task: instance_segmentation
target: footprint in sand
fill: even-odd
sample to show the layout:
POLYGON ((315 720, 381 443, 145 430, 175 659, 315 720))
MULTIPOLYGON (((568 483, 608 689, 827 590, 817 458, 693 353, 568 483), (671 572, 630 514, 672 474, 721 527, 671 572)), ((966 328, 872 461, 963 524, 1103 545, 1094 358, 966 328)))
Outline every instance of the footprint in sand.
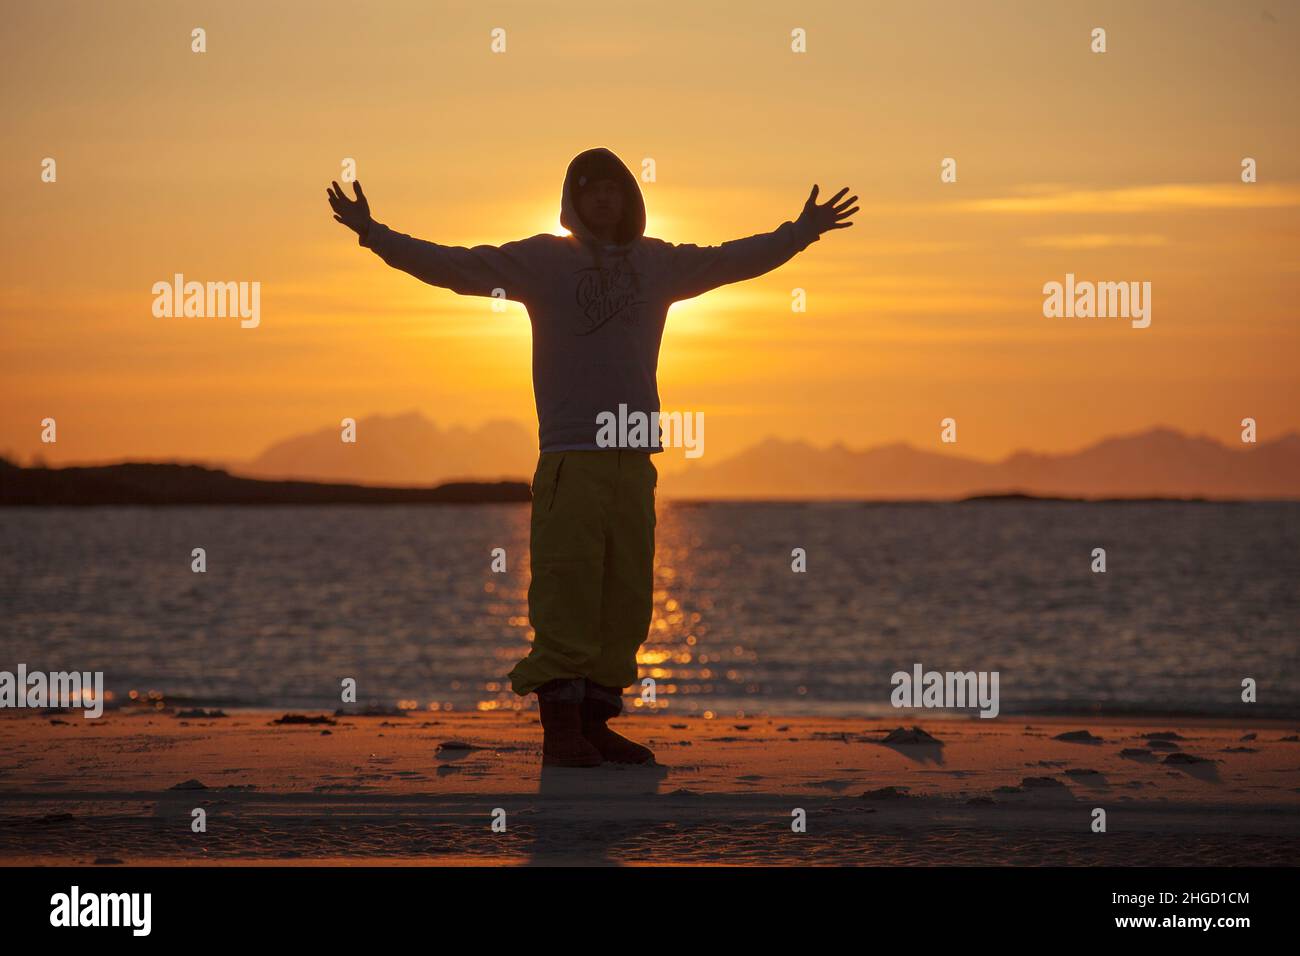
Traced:
POLYGON ((1071 791, 1062 781, 1052 777, 1036 776, 1024 778, 1021 783, 1021 789, 1025 791, 1036 791, 1044 793, 1067 794, 1071 791))
POLYGON ((1099 744, 1104 743, 1104 739, 1094 735, 1087 729, 1069 732, 1056 735, 1053 739, 1066 742, 1072 742, 1090 744, 1099 744))
POLYGON ((887 745, 919 745, 942 746, 941 742, 918 726, 914 726, 909 730, 899 727, 889 732, 882 742, 887 745))
POLYGON ((865 799, 876 800, 892 800, 907 799, 911 797, 908 786, 887 786, 878 789, 862 792, 861 797, 865 799))

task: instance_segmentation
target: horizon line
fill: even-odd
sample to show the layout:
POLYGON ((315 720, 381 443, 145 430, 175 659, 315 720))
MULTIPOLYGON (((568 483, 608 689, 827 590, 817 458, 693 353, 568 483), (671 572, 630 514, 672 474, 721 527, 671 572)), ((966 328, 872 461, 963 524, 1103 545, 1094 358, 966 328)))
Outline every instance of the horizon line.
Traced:
MULTIPOLYGON (((923 454, 930 454, 988 464, 1004 463, 1018 456, 1065 457, 1078 454, 1108 442, 1141 438, 1158 433, 1170 433, 1182 439, 1206 441, 1217 445, 1227 451, 1247 451, 1206 432, 1192 433, 1168 424, 1154 424, 1137 430, 1113 433, 1078 446, 1072 450, 1056 452, 1017 448, 999 457, 989 459, 929 448, 902 439, 854 447, 841 438, 820 445, 803 438, 787 438, 777 434, 768 434, 726 457, 734 458, 772 442, 804 445, 814 451, 830 451, 840 447, 851 454, 863 454, 899 446, 923 454)), ((158 458, 117 457, 106 459, 75 459, 52 464, 45 462, 39 450, 31 452, 25 464, 21 455, 10 450, 0 451, 0 461, 21 468, 84 468, 136 464, 198 466, 234 472, 239 466, 251 464, 260 456, 280 444, 333 430, 327 426, 313 432, 303 432, 274 441, 252 458, 239 459, 162 457, 158 458)), ((417 410, 392 414, 376 413, 356 419, 359 424, 369 419, 406 417, 414 413, 435 427, 445 429, 458 428, 471 431, 480 430, 492 424, 511 424, 532 432, 516 419, 489 419, 478 425, 440 425, 417 410)), ((1291 428, 1272 438, 1242 445, 1266 446, 1290 439, 1300 439, 1300 428, 1291 428)))

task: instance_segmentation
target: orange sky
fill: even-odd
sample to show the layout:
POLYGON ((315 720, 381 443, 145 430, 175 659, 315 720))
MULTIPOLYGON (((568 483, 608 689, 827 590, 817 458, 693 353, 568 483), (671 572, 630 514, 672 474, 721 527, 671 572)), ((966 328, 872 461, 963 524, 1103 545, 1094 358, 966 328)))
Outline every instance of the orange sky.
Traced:
POLYGON ((1160 423, 1233 441, 1243 416, 1259 419, 1261 442, 1299 426, 1300 156, 1300 4, 1171 3, 650 3, 322 3, 41 2, 9 9, 0 42, 6 115, 0 161, 5 222, 0 324, 0 450, 60 462, 135 458, 248 459, 272 441, 355 417, 416 409, 443 425, 509 417, 533 425, 528 322, 520 305, 495 315, 488 300, 457 297, 387 268, 329 216, 324 188, 354 156, 376 217, 403 231, 448 244, 496 243, 558 228, 559 188, 567 161, 583 147, 609 145, 634 168, 654 158, 659 179, 645 185, 650 233, 671 241, 713 243, 770 229, 796 215, 811 183, 853 186, 864 206, 854 229, 829 235, 775 274, 673 307, 665 337, 659 378, 664 408, 705 412, 709 458, 733 453, 767 435, 863 446, 895 441, 934 447, 941 417, 959 420, 958 453, 989 459, 1023 447, 1056 452, 1160 423), (1087 279, 1152 282, 1153 324, 1042 317, 1042 285, 1070 273, 1087 279), (151 286, 179 271, 189 279, 261 282, 261 326, 242 330, 237 319, 154 318, 151 286), (40 420, 57 418, 59 444, 40 445, 40 420), (1108 53, 1089 52, 1092 27, 1108 29, 1108 53), (1239 182, 1244 156, 1258 160, 1260 182, 1239 182), (207 28, 208 53, 190 53, 192 27, 207 28), (808 53, 790 52, 792 28, 808 30, 808 53), (956 158, 958 182, 940 183, 939 162, 956 158), (491 28, 506 29, 507 53, 490 53, 491 28), (789 311, 793 287, 807 289, 808 312, 789 311), (41 160, 56 158, 58 182, 41 183, 41 160))

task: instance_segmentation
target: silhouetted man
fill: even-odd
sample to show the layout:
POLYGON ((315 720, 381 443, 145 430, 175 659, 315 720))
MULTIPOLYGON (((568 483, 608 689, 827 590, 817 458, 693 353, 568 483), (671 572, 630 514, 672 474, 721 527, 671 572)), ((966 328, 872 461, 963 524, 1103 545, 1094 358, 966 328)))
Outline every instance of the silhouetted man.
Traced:
POLYGON ((657 432, 638 447, 606 447, 597 441, 598 415, 658 413, 657 362, 666 315, 671 304, 775 269, 830 230, 850 227, 856 196, 841 201, 846 188, 821 205, 814 185, 799 217, 769 232, 707 248, 645 237, 646 208, 636 179, 612 152, 601 148, 584 151, 569 164, 562 191, 561 221, 571 236, 543 234, 499 246, 451 247, 411 238, 373 220, 360 183, 354 183, 355 200, 348 199, 336 182, 327 191, 336 219, 358 233, 361 243, 391 265, 429 283, 461 294, 502 297, 525 304, 533 327, 533 375, 541 452, 531 488, 529 618, 535 634, 530 653, 509 673, 514 691, 522 697, 536 691, 544 733, 543 764, 585 768, 602 762, 643 763, 653 760, 652 751, 610 730, 605 723, 622 711, 622 690, 637 680, 637 652, 647 635, 652 616, 656 469, 650 455, 662 450, 657 432))

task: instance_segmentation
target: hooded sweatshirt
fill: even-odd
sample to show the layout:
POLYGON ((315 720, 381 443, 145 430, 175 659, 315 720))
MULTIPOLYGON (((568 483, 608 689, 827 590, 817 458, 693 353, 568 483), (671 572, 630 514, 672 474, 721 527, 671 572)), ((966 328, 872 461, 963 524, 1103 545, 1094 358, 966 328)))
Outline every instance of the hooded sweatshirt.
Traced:
MULTIPOLYGON (((571 236, 541 234, 497 246, 453 247, 413 238, 373 221, 360 241, 388 264, 430 284, 462 294, 503 298, 524 304, 532 323, 532 370, 541 452, 597 449, 598 415, 641 412, 649 422, 660 409, 657 381, 658 356, 669 306, 723 285, 755 277, 779 267, 818 238, 814 226, 786 221, 773 231, 708 247, 671 243, 645 236, 645 204, 636 178, 613 153, 602 149, 582 152, 570 163, 561 194, 561 221, 571 236), (593 235, 577 213, 576 169, 589 164, 596 153, 604 166, 611 162, 624 191, 624 217, 618 231, 620 242, 606 244, 593 235)), ((660 436, 653 432, 647 451, 660 451, 660 436)))

